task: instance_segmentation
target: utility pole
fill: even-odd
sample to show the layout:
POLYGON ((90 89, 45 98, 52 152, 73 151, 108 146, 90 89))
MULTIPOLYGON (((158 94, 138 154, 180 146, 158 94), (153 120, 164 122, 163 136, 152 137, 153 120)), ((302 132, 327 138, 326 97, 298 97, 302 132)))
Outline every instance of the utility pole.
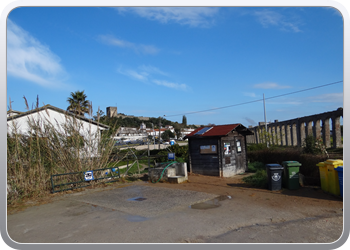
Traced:
POLYGON ((263 98, 264 112, 265 126, 265 138, 267 147, 269 147, 269 144, 267 138, 268 137, 267 134, 267 125, 266 114, 265 101, 265 97, 263 93, 263 98))
POLYGON ((158 137, 159 143, 159 148, 160 150, 160 145, 161 131, 161 117, 159 117, 159 139, 158 137))
POLYGON ((153 130, 152 134, 154 145, 154 150, 155 148, 155 136, 154 125, 152 122, 152 130, 153 130))
POLYGON ((148 150, 148 168, 150 168, 150 150, 149 143, 150 145, 150 140, 151 139, 147 138, 148 150))

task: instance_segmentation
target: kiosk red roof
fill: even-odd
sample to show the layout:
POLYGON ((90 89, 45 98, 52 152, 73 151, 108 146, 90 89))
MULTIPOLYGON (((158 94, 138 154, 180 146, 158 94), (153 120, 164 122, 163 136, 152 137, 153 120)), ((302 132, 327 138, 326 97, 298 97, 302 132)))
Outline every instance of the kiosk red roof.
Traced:
POLYGON ((241 127, 245 128, 243 125, 239 124, 230 124, 226 125, 210 126, 208 126, 202 127, 197 129, 191 133, 186 136, 186 137, 199 136, 203 136, 201 137, 208 136, 224 136, 226 135, 237 128, 239 126, 243 126, 241 127), (199 131, 203 130, 204 128, 204 132, 202 133, 199 131))

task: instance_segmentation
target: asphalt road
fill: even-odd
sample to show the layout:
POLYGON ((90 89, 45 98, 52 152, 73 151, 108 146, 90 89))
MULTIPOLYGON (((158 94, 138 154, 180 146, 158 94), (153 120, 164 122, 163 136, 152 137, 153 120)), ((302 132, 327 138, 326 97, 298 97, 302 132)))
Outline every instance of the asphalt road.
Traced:
POLYGON ((282 194, 271 192, 264 192, 264 200, 260 201, 250 196, 251 191, 238 188, 230 195, 219 195, 211 193, 160 187, 162 186, 141 181, 130 184, 118 184, 102 189, 88 189, 82 192, 75 192, 58 196, 53 202, 38 206, 33 206, 23 211, 8 216, 7 224, 8 234, 13 241, 21 243, 171 243, 284 243, 329 243, 337 241, 342 234, 343 222, 342 202, 328 199, 318 200, 314 198, 302 197, 300 201, 310 201, 310 205, 306 202, 302 204, 297 202, 282 209, 277 205, 282 194), (327 206, 314 206, 321 203, 327 206))

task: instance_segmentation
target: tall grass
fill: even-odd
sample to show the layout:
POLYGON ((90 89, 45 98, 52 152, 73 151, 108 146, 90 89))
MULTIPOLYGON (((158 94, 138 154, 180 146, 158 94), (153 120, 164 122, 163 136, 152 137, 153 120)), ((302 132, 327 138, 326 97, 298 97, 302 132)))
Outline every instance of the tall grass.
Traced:
MULTIPOLYGON (((110 156, 113 148, 114 142, 111 138, 111 134, 106 131, 94 130, 93 122, 88 122, 84 127, 84 122, 76 116, 67 113, 63 115, 65 119, 64 123, 50 119, 50 114, 47 109, 43 111, 34 113, 38 115, 32 117, 28 116, 26 124, 27 129, 23 132, 23 124, 18 124, 17 119, 8 121, 7 138, 7 181, 9 189, 7 198, 8 204, 22 198, 28 197, 39 196, 51 190, 51 175, 56 174, 91 170, 109 167, 114 159, 110 156)), ((31 111, 39 110, 38 105, 31 111)), ((74 177, 81 180, 84 176, 74 177)), ((27 110, 29 110, 27 102, 26 100, 27 110)))

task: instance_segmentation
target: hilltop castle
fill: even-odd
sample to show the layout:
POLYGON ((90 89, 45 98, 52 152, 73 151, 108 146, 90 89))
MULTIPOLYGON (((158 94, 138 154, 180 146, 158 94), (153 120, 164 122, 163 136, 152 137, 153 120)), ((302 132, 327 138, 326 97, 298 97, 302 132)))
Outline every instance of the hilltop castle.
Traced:
POLYGON ((132 116, 120 114, 118 114, 117 109, 117 107, 107 107, 106 110, 107 117, 120 117, 124 119, 125 118, 137 118, 144 121, 148 121, 149 119, 149 117, 137 116, 132 116))

